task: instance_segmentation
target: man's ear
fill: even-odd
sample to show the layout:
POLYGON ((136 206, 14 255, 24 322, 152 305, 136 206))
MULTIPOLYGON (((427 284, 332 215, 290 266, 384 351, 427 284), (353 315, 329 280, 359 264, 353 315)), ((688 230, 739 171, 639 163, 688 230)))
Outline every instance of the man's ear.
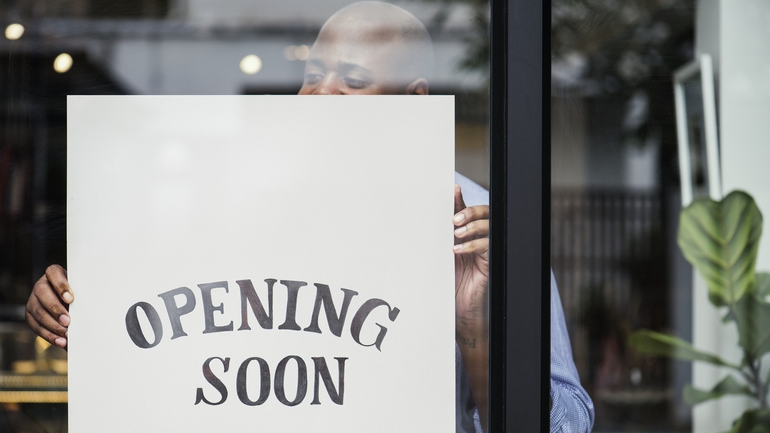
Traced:
POLYGON ((428 95, 429 91, 428 85, 428 81, 424 78, 418 78, 408 85, 406 89, 406 94, 411 95, 428 95))

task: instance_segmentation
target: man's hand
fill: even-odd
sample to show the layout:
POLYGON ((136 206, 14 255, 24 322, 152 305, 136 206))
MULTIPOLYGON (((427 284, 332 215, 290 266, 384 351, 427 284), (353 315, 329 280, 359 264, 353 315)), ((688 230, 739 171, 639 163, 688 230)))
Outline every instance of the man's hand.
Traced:
POLYGON ((67 346, 67 332, 70 319, 68 307, 74 300, 73 294, 68 282, 66 270, 58 265, 51 265, 46 270, 45 274, 36 282, 26 306, 26 320, 31 329, 37 334, 52 344, 63 348, 67 346))
POLYGON ((468 207, 464 203, 460 187, 455 184, 455 214, 453 218, 455 241, 454 249, 455 255, 456 307, 456 325, 457 331, 466 330, 477 332, 487 328, 487 294, 489 267, 489 207, 485 205, 468 207))
POLYGON ((475 403, 478 410, 483 431, 487 431, 488 421, 488 389, 489 335, 488 315, 489 247, 489 207, 485 205, 468 207, 464 203, 460 187, 455 185, 454 199, 455 213, 453 220, 455 228, 455 255, 456 337, 475 403))

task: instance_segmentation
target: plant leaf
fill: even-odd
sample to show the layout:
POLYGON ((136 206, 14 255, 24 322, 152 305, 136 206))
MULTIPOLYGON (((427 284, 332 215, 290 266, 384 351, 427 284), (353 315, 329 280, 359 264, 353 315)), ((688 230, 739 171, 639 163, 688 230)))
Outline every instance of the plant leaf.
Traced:
POLYGON ((764 300, 766 298, 770 295, 770 273, 766 273, 756 273, 757 285, 757 296, 764 300))
POLYGON ((762 215, 751 196, 741 191, 733 191, 720 202, 705 198, 696 199, 681 212, 678 243, 686 259, 696 267, 707 283, 711 302, 718 306, 734 303, 741 299, 744 295, 756 289, 755 264, 762 227, 762 215))
POLYGON ((770 433, 770 409, 754 409, 745 411, 739 419, 734 424, 730 433, 770 433))
POLYGON ((726 395, 733 395, 737 394, 744 395, 753 396, 750 388, 744 384, 739 383, 733 376, 729 375, 710 390, 706 391, 695 388, 689 384, 685 386, 683 394, 686 402, 691 405, 695 405, 706 401, 722 397, 726 395))
POLYGON ((738 328, 739 338, 739 345, 749 354, 755 359, 758 359, 761 355, 770 351, 770 303, 760 299, 758 296, 745 296, 731 308, 731 316, 734 317, 738 328))
POLYGON ((715 355, 700 351, 696 349, 688 342, 679 338, 649 330, 641 330, 633 333, 629 339, 629 346, 641 352, 675 358, 690 361, 702 361, 717 365, 729 367, 740 370, 739 366, 730 363, 715 355))

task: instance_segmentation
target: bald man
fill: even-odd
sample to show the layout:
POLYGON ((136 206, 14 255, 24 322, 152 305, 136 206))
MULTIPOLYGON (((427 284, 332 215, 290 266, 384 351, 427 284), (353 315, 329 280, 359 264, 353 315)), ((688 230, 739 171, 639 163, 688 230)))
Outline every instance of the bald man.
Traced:
POLYGON ((362 94, 428 94, 428 78, 432 76, 433 60, 433 50, 429 34, 420 21, 404 10, 386 3, 374 2, 360 2, 347 6, 336 13, 323 25, 306 61, 305 77, 299 95, 362 94))
MULTIPOLYGON (((422 23, 410 13, 391 4, 379 2, 358 2, 350 5, 335 13, 322 27, 307 60, 300 95, 382 95, 387 94, 428 95, 433 65, 433 49, 429 34, 422 23)), ((488 319, 487 314, 489 254, 488 191, 457 173, 454 198, 455 254, 456 338, 457 432, 481 432, 486 430, 488 409, 488 319)), ((593 409, 590 399, 580 385, 572 357, 558 293, 552 281, 551 432, 589 432, 593 423, 593 409)), ((27 321, 34 332, 57 346, 66 347, 70 318, 66 306, 75 300, 62 266, 52 265, 34 286, 26 308, 27 321)))

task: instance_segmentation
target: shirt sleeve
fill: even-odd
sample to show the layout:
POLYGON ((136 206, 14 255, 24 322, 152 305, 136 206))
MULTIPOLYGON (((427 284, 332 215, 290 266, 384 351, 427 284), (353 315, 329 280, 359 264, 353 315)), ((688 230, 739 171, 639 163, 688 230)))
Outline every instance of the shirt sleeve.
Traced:
POLYGON ((582 386, 575 366, 563 311, 555 279, 552 273, 551 278, 551 324, 550 395, 552 403, 550 417, 550 433, 582 433, 591 431, 594 421, 594 409, 592 401, 582 386))

